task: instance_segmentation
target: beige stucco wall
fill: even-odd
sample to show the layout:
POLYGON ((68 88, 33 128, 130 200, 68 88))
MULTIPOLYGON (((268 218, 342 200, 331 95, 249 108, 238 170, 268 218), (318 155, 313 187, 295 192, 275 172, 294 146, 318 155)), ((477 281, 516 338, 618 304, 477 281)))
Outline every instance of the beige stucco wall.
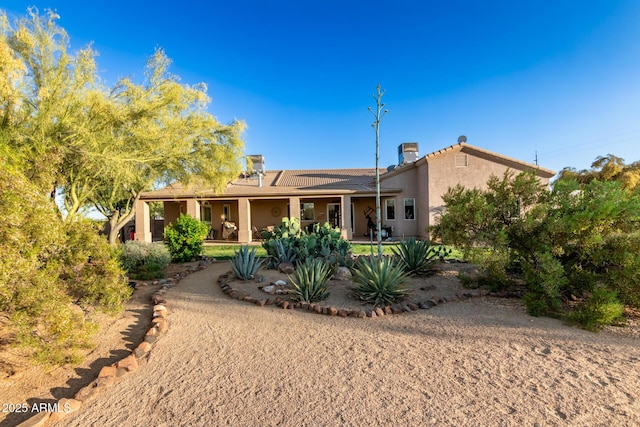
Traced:
POLYGON ((396 239, 408 238, 420 236, 420 216, 426 211, 421 205, 420 200, 426 199, 426 181, 422 182, 424 178, 414 164, 407 164, 402 166, 387 177, 381 177, 381 188, 398 189, 402 189, 401 193, 394 196, 383 196, 381 201, 382 217, 382 222, 383 226, 393 226, 392 238, 396 239), (389 198, 395 199, 395 220, 387 220, 385 216, 385 200, 389 198), (404 207, 405 199, 414 199, 414 219, 405 219, 405 212, 404 207))
MULTIPOLYGON (((419 168, 425 170, 428 177, 428 217, 428 224, 424 227, 434 224, 435 216, 441 211, 443 206, 442 195, 450 188, 460 183, 467 188, 487 189, 486 184, 489 178, 493 175, 500 177, 508 170, 513 170, 516 174, 525 170, 524 165, 513 163, 507 164, 495 161, 488 156, 466 148, 457 147, 451 150, 426 159, 422 159, 419 168), (467 154, 467 167, 456 166, 455 159, 457 154, 467 154)), ((548 184, 549 178, 540 178, 541 182, 548 184)))

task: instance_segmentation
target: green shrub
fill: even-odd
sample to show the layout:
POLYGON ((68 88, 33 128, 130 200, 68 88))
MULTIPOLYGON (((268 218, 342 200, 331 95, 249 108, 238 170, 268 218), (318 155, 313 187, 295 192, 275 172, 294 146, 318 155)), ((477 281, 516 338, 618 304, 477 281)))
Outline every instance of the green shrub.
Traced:
POLYGON ((596 331, 607 325, 612 325, 622 320, 623 316, 623 305, 618 301, 616 292, 610 291, 601 286, 596 286, 589 298, 574 311, 567 316, 568 320, 576 323, 587 330, 596 331))
POLYGON ((327 284, 331 278, 333 271, 332 267, 323 260, 319 258, 315 259, 308 258, 304 263, 298 263, 293 278, 289 275, 289 279, 293 287, 292 293, 294 300, 308 302, 316 302, 326 299, 329 295, 327 284))
POLYGON ((408 278, 402 267, 389 257, 383 257, 381 261, 374 257, 367 257, 361 256, 358 259, 352 272, 352 279, 357 285, 351 289, 359 299, 378 306, 386 305, 394 302, 402 298, 407 295, 409 291, 406 285, 408 278))
POLYGON ((49 364, 74 363, 79 361, 79 350, 88 347, 96 328, 90 317, 95 308, 110 312, 120 311, 131 293, 115 255, 106 241, 88 221, 76 221, 65 223, 57 212, 51 198, 18 172, 6 167, 0 169, 0 275, 0 310, 9 313, 9 329, 15 338, 9 343, 27 347, 38 361, 49 364))
POLYGON ((255 256, 256 248, 246 245, 240 247, 235 253, 233 258, 229 261, 233 272, 238 279, 243 280, 247 280, 252 279, 257 272, 262 268, 263 260, 255 256))
POLYGON ((209 232, 209 226, 206 224, 188 215, 181 214, 176 222, 166 227, 164 239, 170 253, 173 261, 178 262, 188 262, 201 255, 204 241, 209 232))
POLYGON ((132 240, 122 245, 119 255, 120 263, 124 270, 128 272, 130 278, 146 280, 164 277, 164 271, 171 262, 171 256, 166 246, 161 243, 151 243, 132 240))
POLYGON ((524 272, 524 278, 528 286, 528 291, 524 298, 528 314, 533 316, 548 315, 557 315, 561 309, 561 293, 568 281, 562 263, 549 252, 538 255, 535 263, 527 263, 523 264, 524 272))
POLYGON ((392 251, 402 267, 408 275, 418 275, 429 274, 433 272, 436 265, 439 261, 443 260, 445 256, 451 253, 451 249, 447 249, 442 246, 433 246, 427 241, 412 239, 401 241, 397 248, 392 248, 392 251))

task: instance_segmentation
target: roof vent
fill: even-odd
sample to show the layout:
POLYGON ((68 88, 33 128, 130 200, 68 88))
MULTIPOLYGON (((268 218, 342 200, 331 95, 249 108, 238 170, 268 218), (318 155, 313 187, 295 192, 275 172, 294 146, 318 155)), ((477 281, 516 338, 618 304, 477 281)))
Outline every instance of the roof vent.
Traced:
POLYGON ((465 135, 461 135, 460 137, 459 135, 457 142, 460 143, 466 143, 467 141, 467 137, 465 135))
POLYGON ((414 142, 409 143, 403 143, 398 146, 398 163, 401 164, 411 163, 418 160, 418 143, 414 142))

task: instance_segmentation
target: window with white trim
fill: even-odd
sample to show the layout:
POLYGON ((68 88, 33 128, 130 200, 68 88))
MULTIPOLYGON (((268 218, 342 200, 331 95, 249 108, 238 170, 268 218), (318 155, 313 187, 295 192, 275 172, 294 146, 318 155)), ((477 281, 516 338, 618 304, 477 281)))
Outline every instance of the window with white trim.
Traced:
POLYGON ((395 220, 395 199, 386 199, 385 202, 385 220, 389 221, 390 220, 395 220))
POLYGON ((415 220, 415 199, 413 198, 405 198, 404 201, 404 219, 407 220, 415 220))

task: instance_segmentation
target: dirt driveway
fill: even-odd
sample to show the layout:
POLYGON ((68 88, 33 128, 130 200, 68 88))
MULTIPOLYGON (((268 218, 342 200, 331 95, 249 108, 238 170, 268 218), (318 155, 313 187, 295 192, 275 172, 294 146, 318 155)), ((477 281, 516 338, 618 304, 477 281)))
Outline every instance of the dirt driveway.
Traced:
POLYGON ((225 262, 189 276, 167 294, 171 311, 169 332, 156 343, 147 364, 103 392, 98 399, 65 418, 63 425, 142 426, 379 426, 387 425, 490 426, 640 425, 640 344, 637 339, 605 331, 597 334, 570 327, 557 320, 528 317, 518 302, 485 297, 448 303, 431 309, 373 319, 332 317, 268 306, 261 307, 235 300, 223 294, 216 283, 217 276, 229 269, 225 262))

